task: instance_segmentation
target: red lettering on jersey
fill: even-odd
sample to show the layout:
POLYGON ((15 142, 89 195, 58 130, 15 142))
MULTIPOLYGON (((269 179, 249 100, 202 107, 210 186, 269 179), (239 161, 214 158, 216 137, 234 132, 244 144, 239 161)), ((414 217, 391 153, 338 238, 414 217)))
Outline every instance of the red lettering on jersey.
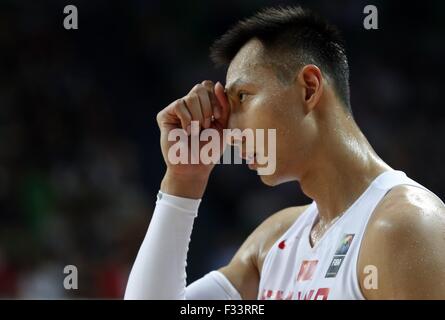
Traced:
POLYGON ((299 291, 297 296, 297 300, 311 300, 311 298, 314 292, 314 290, 311 290, 308 292, 302 297, 302 293, 303 292, 299 291))
MULTIPOLYGON (((303 295, 303 291, 298 291, 295 296, 296 300, 327 300, 330 290, 329 288, 319 288, 314 296, 315 289, 310 290, 303 295)), ((260 300, 292 300, 295 292, 291 291, 287 293, 286 297, 283 290, 269 290, 263 289, 261 296, 260 295, 260 300)))
POLYGON ((265 294, 266 290, 264 289, 263 288, 261 295, 260 296, 260 300, 265 300, 266 298, 265 294))
POLYGON ((315 300, 326 300, 328 299, 328 295, 330 290, 329 288, 319 288, 317 291, 316 295, 314 299, 315 300), (319 298, 320 297, 322 298, 319 298))
POLYGON ((300 282, 304 281, 311 280, 314 272, 318 263, 318 260, 304 260, 301 265, 299 272, 297 276, 297 281, 300 282))

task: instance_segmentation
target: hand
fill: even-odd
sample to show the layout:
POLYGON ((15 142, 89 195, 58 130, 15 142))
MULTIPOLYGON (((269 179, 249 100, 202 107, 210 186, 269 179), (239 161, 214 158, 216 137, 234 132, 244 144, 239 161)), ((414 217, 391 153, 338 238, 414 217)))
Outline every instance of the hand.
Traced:
MULTIPOLYGON (((184 129, 187 133, 189 138, 191 133, 191 121, 199 121, 199 134, 202 129, 212 128, 218 130, 220 141, 220 154, 214 156, 219 159, 223 152, 226 144, 223 135, 223 129, 227 128, 230 111, 230 107, 222 85, 219 82, 214 85, 212 81, 207 80, 197 85, 185 96, 175 101, 158 113, 157 120, 161 133, 161 148, 164 159, 167 166, 167 171, 161 186, 162 191, 180 196, 186 196, 177 193, 187 194, 190 197, 196 197, 203 194, 211 171, 214 167, 214 164, 203 164, 200 160, 198 164, 190 164, 190 156, 188 156, 189 164, 174 164, 169 161, 168 156, 169 150, 177 141, 168 141, 168 136, 171 130, 176 129, 184 129), (215 121, 211 121, 213 115, 215 121)), ((199 142, 199 151, 204 146, 207 142, 199 142)), ((190 139, 188 140, 188 149, 190 154, 190 139)), ((194 138, 198 140, 199 136, 194 138)))

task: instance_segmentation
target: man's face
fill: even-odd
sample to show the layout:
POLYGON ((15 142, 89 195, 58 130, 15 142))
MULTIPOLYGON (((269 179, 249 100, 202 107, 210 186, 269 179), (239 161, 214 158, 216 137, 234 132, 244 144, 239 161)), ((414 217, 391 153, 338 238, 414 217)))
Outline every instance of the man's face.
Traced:
MULTIPOLYGON (((265 134, 264 145, 255 145, 256 150, 247 150, 246 143, 242 142, 243 154, 247 156, 260 148, 261 152, 256 153, 256 162, 264 162, 260 155, 266 154, 269 149, 267 138, 267 129, 276 129, 276 171, 271 175, 262 175, 261 179, 265 184, 274 185, 284 182, 298 179, 301 170, 308 156, 312 138, 315 130, 312 121, 308 120, 303 111, 302 102, 303 88, 295 81, 289 81, 289 85, 280 82, 273 67, 262 57, 263 47, 260 41, 254 39, 245 44, 233 59, 228 69, 226 79, 226 92, 230 103, 231 111, 229 122, 229 129, 239 128, 241 130, 248 129, 264 129, 265 134)), ((253 166, 254 167, 264 167, 268 164, 253 166)))

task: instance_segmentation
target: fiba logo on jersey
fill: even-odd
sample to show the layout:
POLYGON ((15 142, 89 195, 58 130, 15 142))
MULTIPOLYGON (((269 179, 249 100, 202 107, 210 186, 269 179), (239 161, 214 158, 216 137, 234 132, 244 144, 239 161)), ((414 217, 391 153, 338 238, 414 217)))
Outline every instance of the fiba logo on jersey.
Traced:
POLYGON ((347 253, 350 247, 355 234, 344 234, 341 239, 338 245, 333 258, 325 276, 325 278, 332 278, 336 276, 347 253))

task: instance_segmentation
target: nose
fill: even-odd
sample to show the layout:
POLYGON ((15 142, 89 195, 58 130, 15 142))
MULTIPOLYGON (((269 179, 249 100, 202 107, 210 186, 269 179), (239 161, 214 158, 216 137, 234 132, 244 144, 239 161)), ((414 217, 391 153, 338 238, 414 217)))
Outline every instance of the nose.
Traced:
POLYGON ((233 129, 238 128, 239 123, 239 117, 236 113, 231 110, 228 121, 227 126, 228 129, 233 129))
POLYGON ((237 133, 236 131, 232 131, 230 135, 227 136, 227 142, 229 145, 241 147, 242 146, 244 141, 245 141, 245 137, 242 135, 237 133))
POLYGON ((228 120, 227 127, 230 131, 230 134, 226 140, 229 145, 236 146, 241 148, 246 142, 247 138, 250 134, 250 132, 245 132, 246 128, 247 121, 246 116, 243 112, 235 111, 235 113, 233 108, 228 120))

